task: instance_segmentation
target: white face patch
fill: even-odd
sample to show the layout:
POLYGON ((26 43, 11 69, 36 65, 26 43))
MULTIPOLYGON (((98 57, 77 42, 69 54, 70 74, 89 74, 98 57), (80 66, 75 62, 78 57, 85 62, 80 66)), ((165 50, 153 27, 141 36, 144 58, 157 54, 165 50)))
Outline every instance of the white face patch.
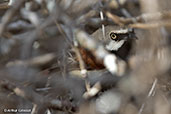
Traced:
POLYGON ((110 41, 110 43, 106 45, 106 49, 112 51, 112 50, 116 51, 124 44, 125 40, 119 40, 121 41, 116 42, 118 41, 110 41))
POLYGON ((121 30, 117 30, 111 31, 111 32, 119 34, 121 33, 121 34, 125 33, 129 33, 129 29, 119 29, 121 30))

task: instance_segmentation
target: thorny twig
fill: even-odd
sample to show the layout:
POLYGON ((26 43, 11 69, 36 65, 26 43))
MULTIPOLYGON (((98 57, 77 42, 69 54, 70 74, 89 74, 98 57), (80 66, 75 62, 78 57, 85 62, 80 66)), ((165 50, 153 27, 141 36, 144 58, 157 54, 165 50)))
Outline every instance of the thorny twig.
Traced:
POLYGON ((147 29, 154 28, 161 27, 165 26, 163 27, 170 27, 171 25, 171 20, 167 21, 161 21, 157 22, 143 23, 137 23, 128 25, 129 27, 134 28, 147 29))
POLYGON ((121 26, 128 25, 129 27, 136 28, 153 28, 161 26, 171 26, 170 22, 171 18, 171 11, 162 11, 164 12, 150 13, 148 15, 148 13, 140 15, 140 16, 128 18, 120 17, 116 15, 109 13, 111 12, 106 12, 106 15, 110 18, 117 24, 121 26), (166 20, 163 20, 164 19, 166 20), (153 22, 154 21, 156 22, 153 22))

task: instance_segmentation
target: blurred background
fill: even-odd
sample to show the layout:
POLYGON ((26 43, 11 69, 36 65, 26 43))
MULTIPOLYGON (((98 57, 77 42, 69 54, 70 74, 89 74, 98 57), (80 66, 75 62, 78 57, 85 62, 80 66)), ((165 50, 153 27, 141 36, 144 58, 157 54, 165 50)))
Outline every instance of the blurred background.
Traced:
POLYGON ((32 114, 171 114, 171 50, 171 0, 0 0, 0 114, 8 113, 25 114, 25 113, 32 114), (124 38, 125 36, 129 38, 133 36, 136 38, 130 40, 128 45, 122 47, 121 53, 117 50, 112 51, 105 48, 106 42, 116 40, 108 38, 112 31, 117 31, 116 38, 124 38))

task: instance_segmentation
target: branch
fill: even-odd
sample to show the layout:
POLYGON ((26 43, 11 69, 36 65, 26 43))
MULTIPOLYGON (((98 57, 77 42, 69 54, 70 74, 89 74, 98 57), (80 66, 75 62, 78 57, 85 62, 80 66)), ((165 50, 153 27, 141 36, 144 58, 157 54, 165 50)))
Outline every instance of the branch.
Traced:
POLYGON ((0 86, 15 93, 16 95, 21 97, 33 103, 34 104, 35 104, 40 107, 44 107, 44 111, 45 110, 49 108, 51 108, 59 110, 71 109, 75 109, 75 106, 69 102, 67 101, 61 101, 57 99, 50 99, 39 94, 33 91, 32 89, 24 87, 18 86, 13 83, 8 82, 10 81, 5 80, 1 80, 0 82, 0 86))
POLYGON ((134 28, 151 28, 161 26, 171 26, 170 21, 171 23, 170 19, 171 21, 171 11, 164 11, 162 12, 151 13, 141 14, 140 16, 129 18, 120 17, 116 15, 109 13, 111 12, 106 12, 106 15, 111 19, 117 24, 121 26, 126 25, 127 25, 134 28), (150 22, 148 23, 143 23, 145 22, 150 22), (168 19, 167 20, 167 21, 164 20, 168 19), (156 22, 151 22, 154 21, 156 22))
POLYGON ((11 7, 12 8, 8 10, 2 18, 0 25, 0 37, 4 32, 8 23, 12 20, 14 15, 17 13, 27 0, 20 0, 20 1, 13 3, 15 4, 11 7))

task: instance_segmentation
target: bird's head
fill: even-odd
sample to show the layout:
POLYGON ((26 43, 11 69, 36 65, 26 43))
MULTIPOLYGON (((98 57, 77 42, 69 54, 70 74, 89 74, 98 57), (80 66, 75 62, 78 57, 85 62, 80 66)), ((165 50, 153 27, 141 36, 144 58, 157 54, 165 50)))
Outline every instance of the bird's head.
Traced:
POLYGON ((110 51, 116 51, 123 46, 123 44, 127 42, 128 41, 130 41, 138 38, 136 37, 133 29, 129 28, 125 28, 123 29, 118 29, 117 31, 117 29, 109 31, 106 37, 105 44, 106 49, 110 51))

